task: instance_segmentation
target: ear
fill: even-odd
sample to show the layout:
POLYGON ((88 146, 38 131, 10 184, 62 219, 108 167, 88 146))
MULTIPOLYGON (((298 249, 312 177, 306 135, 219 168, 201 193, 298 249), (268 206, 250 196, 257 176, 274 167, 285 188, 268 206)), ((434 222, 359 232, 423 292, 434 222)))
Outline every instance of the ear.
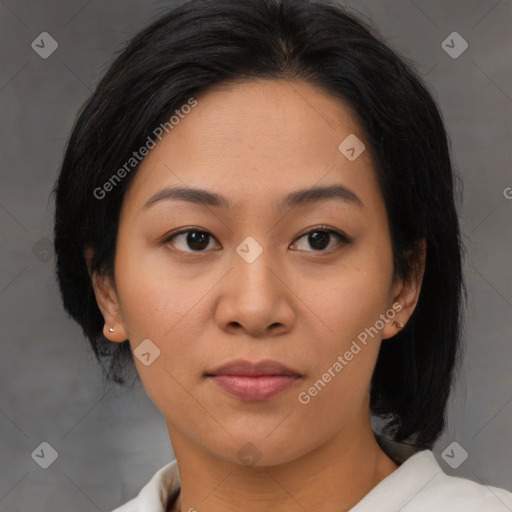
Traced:
POLYGON ((92 286, 95 294, 97 304, 102 314, 105 321, 103 329, 103 333, 106 338, 113 342, 122 342, 128 339, 127 331, 124 325, 117 295, 114 284, 109 277, 103 273, 91 271, 91 263, 94 252, 91 247, 87 247, 84 252, 84 256, 86 261, 92 286), (113 333, 108 329, 114 328, 113 333))
POLYGON ((416 308, 421 289, 423 277, 425 269, 426 253, 426 240, 423 238, 418 242, 417 253, 412 252, 411 257, 416 256, 412 264, 413 270, 410 277, 406 280, 400 280, 394 283, 391 293, 392 301, 389 308, 397 313, 391 322, 387 322, 383 330, 383 335, 382 339, 387 339, 396 335, 401 329, 394 325, 393 321, 401 322, 405 325, 416 308), (400 310, 398 304, 401 306, 400 310))

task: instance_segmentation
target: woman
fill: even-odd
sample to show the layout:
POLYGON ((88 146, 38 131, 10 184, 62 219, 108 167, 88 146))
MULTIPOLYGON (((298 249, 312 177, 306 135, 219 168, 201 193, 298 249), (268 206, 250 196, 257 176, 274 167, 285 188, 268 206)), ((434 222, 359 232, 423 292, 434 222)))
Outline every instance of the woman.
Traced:
POLYGON ((149 395, 164 415, 176 460, 161 469, 134 499, 116 511, 328 511, 511 510, 512 495, 504 490, 445 475, 430 450, 444 428, 446 404, 459 353, 464 285, 461 267, 461 245, 447 137, 437 106, 418 76, 366 25, 333 3, 283 0, 192 0, 170 11, 136 36, 112 65, 81 112, 69 140, 56 189, 55 245, 58 277, 66 310, 78 321, 111 379, 122 383, 134 365, 149 395))

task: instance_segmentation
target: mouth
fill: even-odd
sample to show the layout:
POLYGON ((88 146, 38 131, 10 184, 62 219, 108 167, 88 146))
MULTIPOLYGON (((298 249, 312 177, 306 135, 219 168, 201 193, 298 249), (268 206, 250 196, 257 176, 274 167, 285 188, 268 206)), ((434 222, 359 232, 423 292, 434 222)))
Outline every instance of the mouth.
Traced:
POLYGON ((256 363, 241 360, 237 360, 228 363, 214 370, 208 372, 204 375, 222 390, 232 396, 248 401, 260 401, 272 399, 289 389, 301 379, 303 375, 275 361, 267 360, 256 363))

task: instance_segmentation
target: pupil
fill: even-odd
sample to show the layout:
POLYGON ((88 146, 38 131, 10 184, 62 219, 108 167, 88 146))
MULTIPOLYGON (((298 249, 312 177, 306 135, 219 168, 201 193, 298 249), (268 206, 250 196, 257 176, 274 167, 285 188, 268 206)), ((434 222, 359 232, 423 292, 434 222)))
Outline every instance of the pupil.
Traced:
POLYGON ((319 245, 321 246, 325 244, 327 245, 329 240, 329 233, 328 233, 324 231, 315 231, 309 235, 310 243, 311 246, 315 249, 320 249, 323 247, 316 247, 319 245))
POLYGON ((190 248, 198 250, 203 249, 208 245, 208 237, 207 233, 203 232, 190 232, 187 237, 187 242, 190 248))

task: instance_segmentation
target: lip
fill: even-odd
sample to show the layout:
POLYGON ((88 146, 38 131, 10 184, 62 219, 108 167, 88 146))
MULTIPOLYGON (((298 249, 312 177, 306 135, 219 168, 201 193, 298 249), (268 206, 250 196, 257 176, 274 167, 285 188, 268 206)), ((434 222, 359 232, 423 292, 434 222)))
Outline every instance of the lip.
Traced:
POLYGON ((286 391, 302 378, 301 374, 276 361, 266 360, 255 363, 243 360, 235 360, 221 366, 205 374, 208 378, 223 390, 231 395, 247 401, 257 401, 268 400, 286 391))

